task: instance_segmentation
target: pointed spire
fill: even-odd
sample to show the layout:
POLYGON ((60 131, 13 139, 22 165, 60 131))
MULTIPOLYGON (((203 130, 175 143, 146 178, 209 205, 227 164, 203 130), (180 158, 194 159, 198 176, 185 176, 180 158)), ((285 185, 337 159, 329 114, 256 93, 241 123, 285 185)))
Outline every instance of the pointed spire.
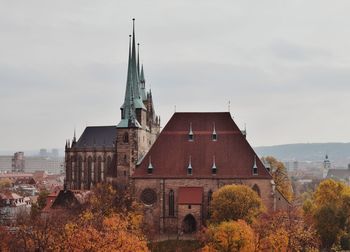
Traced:
POLYGON ((72 141, 72 144, 73 146, 76 142, 76 128, 74 128, 74 133, 72 141))
POLYGON ((145 79, 144 74, 143 63, 141 66, 140 80, 143 85, 144 88, 145 86, 145 79))
POLYGON ((137 45, 137 72, 140 77, 140 63, 139 48, 140 44, 138 42, 137 45))

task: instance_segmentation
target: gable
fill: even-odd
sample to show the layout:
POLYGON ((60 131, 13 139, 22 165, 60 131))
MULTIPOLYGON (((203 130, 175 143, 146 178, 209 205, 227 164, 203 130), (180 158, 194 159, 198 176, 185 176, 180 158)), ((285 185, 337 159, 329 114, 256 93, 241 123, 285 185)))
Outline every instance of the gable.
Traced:
POLYGON ((156 141, 136 169, 132 177, 145 177, 152 178, 156 177, 177 178, 264 178, 271 179, 271 176, 258 157, 256 157, 257 175, 253 175, 254 159, 256 155, 254 151, 231 117, 230 113, 226 112, 214 113, 175 113, 165 127, 156 141), (214 123, 217 136, 217 141, 212 141, 212 136, 214 129, 214 123), (189 141, 190 124, 192 126, 193 136, 193 141, 189 141), (188 175, 187 169, 189 165, 191 159, 192 175, 188 175), (212 170, 214 159, 217 170, 215 175, 212 174, 212 170), (151 161, 152 167, 152 174, 148 174, 147 169, 151 161))

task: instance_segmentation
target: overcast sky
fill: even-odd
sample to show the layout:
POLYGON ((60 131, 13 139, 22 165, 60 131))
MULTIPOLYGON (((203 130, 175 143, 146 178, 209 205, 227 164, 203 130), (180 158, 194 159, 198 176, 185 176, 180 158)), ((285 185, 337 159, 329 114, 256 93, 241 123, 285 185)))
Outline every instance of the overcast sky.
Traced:
POLYGON ((228 101, 231 101, 231 112, 238 126, 243 128, 246 122, 249 142, 254 146, 312 142, 350 142, 350 0, 291 0, 191 1, 187 0, 167 1, 148 1, 30 0, 16 1, 0 0, 0 150, 22 150, 57 147, 62 148, 67 138, 71 138, 75 127, 79 136, 87 125, 116 125, 120 119, 120 107, 123 101, 126 82, 128 43, 128 36, 131 32, 131 18, 136 17, 136 38, 141 44, 140 51, 145 70, 146 85, 152 88, 156 111, 161 115, 163 127, 173 113, 175 104, 178 111, 228 111, 228 101))

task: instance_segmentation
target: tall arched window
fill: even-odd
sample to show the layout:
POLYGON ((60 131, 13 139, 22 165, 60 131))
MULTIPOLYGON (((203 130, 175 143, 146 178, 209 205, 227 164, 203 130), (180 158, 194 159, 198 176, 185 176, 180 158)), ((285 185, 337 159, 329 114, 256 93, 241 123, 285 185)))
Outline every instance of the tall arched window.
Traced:
POLYGON ((102 172, 102 157, 100 156, 98 157, 97 172, 97 180, 99 184, 101 182, 102 172))
POLYGON ((253 184, 255 185, 251 188, 258 194, 259 197, 261 197, 260 190, 257 184, 253 184))
POLYGON ((105 172, 105 175, 107 175, 111 174, 112 167, 112 163, 111 158, 112 157, 108 156, 107 161, 107 168, 105 172))
POLYGON ((173 216, 175 215, 174 202, 174 191, 172 190, 170 190, 169 195, 169 216, 173 216))
POLYGON ((81 189, 81 183, 84 177, 83 176, 83 161, 82 156, 79 156, 78 158, 78 162, 77 177, 77 188, 75 189, 81 189))
POLYGON ((92 181, 93 176, 92 163, 92 158, 90 155, 88 158, 88 163, 87 167, 88 165, 87 169, 88 167, 87 176, 87 185, 90 190, 90 186, 92 181))
POLYGON ((129 141, 129 136, 127 132, 125 132, 123 136, 123 141, 124 143, 128 143, 129 141))
POLYGON ((207 217, 210 218, 210 204, 212 200, 212 194, 213 194, 212 190, 209 190, 208 195, 208 200, 207 213, 207 217))

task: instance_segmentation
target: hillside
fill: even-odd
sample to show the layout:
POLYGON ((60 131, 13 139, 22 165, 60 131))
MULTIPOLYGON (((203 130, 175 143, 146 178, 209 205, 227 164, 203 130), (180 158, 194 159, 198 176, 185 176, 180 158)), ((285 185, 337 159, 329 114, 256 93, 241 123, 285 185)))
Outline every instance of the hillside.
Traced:
POLYGON ((347 162, 350 160, 350 143, 299 143, 297 144, 290 144, 271 146, 263 146, 254 148, 259 156, 273 156, 281 160, 285 160, 312 161, 318 161, 323 160, 327 153, 329 157, 332 160, 347 162))

